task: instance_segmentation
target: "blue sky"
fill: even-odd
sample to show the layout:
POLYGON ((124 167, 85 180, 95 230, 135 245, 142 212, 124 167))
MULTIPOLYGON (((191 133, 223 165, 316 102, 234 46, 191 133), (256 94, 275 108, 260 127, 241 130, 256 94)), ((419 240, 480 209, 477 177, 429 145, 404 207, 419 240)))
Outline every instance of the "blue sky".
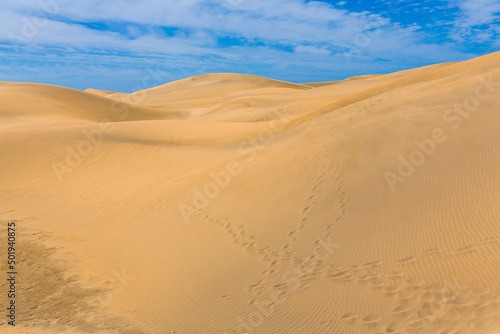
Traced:
POLYGON ((380 0, 307 1, 303 0, 147 0, 140 1, 118 0, 20 0, 4 2, 0 13, 0 81, 14 81, 48 83, 79 89, 91 88, 129 92, 200 74, 216 72, 231 72, 257 75, 294 82, 332 81, 363 74, 387 73, 442 62, 465 60, 500 50, 500 0, 380 0))

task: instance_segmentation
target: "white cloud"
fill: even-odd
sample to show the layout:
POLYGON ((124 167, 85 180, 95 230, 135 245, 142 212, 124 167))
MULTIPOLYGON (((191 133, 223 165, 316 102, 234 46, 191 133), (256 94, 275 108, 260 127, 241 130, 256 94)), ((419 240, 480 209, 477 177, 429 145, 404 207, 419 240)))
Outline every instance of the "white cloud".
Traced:
POLYGON ((500 2, 497 0, 463 0, 459 2, 459 7, 461 11, 461 17, 458 21, 459 25, 468 27, 478 25, 487 24, 499 19, 500 19, 500 2))
MULTIPOLYGON (((367 11, 353 13, 320 1, 288 0, 147 0, 140 1, 124 0, 91 0, 81 1, 59 0, 6 1, 0 13, 0 45, 8 43, 14 35, 21 41, 24 56, 41 62, 33 65, 32 74, 41 63, 61 63, 70 68, 75 64, 82 78, 91 75, 78 64, 93 63, 104 66, 93 68, 93 73, 97 73, 111 81, 112 72, 132 76, 129 68, 153 62, 166 63, 179 75, 183 73, 222 71, 251 72, 258 74, 261 69, 280 71, 281 79, 289 79, 287 72, 296 77, 309 76, 311 80, 321 80, 308 71, 300 73, 290 72, 298 67, 316 69, 320 76, 332 75, 341 76, 349 71, 361 74, 375 68, 380 72, 399 69, 405 64, 409 67, 444 61, 464 59, 464 55, 453 51, 453 45, 438 45, 423 41, 428 37, 418 26, 403 26, 397 23, 396 13, 389 18, 367 11), (220 41, 225 38, 236 40, 235 45, 220 47, 220 41), (96 29, 104 23, 109 23, 118 29, 96 29), (51 48, 60 50, 45 57, 40 56, 51 48), (119 70, 107 71, 106 66, 119 66, 119 70), (177 29, 165 33, 164 27, 177 29), (101 55, 89 55, 98 51, 101 55), (328 71, 320 70, 329 67, 328 71)), ((464 0, 463 22, 476 17, 465 4, 468 0, 464 0), (467 7, 470 13, 465 15, 467 7)), ((485 32, 479 38, 490 38, 485 32)), ((347 4, 343 0, 336 5, 347 4)))
MULTIPOLYGON (((365 13, 351 13, 345 10, 339 10, 326 3, 314 1, 306 2, 299 0, 249 0, 241 1, 231 0, 231 7, 227 2, 219 2, 211 0, 146 0, 139 2, 112 0, 105 1, 88 0, 84 2, 76 1, 55 7, 54 13, 81 22, 99 22, 106 21, 172 27, 226 34, 248 39, 257 39, 265 41, 286 43, 319 42, 337 44, 349 44, 354 37, 354 30, 361 30, 365 27, 386 20, 375 14, 365 13)), ((8 2, 3 11, 6 15, 22 12, 29 19, 30 15, 36 15, 42 12, 38 0, 26 0, 22 2, 8 2)), ((3 26, 13 26, 4 23, 3 26)))
POLYGON ((458 5, 459 11, 459 15, 454 23, 455 29, 450 33, 450 37, 455 40, 460 42, 487 43, 495 44, 495 41, 499 39, 498 32, 496 28, 496 22, 500 20, 500 2, 497 0, 459 0, 458 5))
POLYGON ((299 53, 318 54, 329 54, 332 53, 328 50, 324 48, 315 47, 311 46, 304 46, 300 45, 300 46, 295 47, 295 52, 299 53))
POLYGON ((0 40, 8 40, 13 36, 23 36, 30 44, 69 47, 86 50, 97 48, 142 53, 202 55, 218 55, 224 58, 230 58, 237 48, 217 48, 217 40, 223 35, 252 43, 257 42, 281 46, 289 46, 298 53, 327 54, 332 50, 342 53, 348 50, 357 54, 397 52, 410 43, 419 43, 415 27, 404 28, 377 14, 366 11, 360 13, 337 9, 325 2, 296 0, 225 0, 217 3, 212 0, 146 0, 139 2, 124 0, 88 0, 84 2, 53 0, 26 0, 21 2, 8 2, 0 15, 0 40), (101 31, 87 27, 81 22, 90 23, 115 22, 125 27, 124 32, 101 31), (183 29, 182 33, 167 37, 161 30, 154 27, 174 27, 183 29), (44 6, 42 1, 59 1, 60 5, 44 6), (44 15, 49 18, 42 20, 37 17, 44 15), (65 22, 57 21, 66 18, 65 22))

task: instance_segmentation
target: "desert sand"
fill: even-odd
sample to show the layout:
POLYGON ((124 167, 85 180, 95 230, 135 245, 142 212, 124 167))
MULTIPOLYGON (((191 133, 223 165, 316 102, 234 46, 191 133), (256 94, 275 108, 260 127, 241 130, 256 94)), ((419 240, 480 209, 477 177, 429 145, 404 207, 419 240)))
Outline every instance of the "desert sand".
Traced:
POLYGON ((295 84, 243 74, 205 74, 129 94, 94 90, 81 91, 41 84, 0 82, 1 201, 1 306, 7 305, 7 222, 17 223, 17 326, 8 326, 5 309, 0 321, 0 333, 151 333, 158 334, 267 333, 500 333, 500 52, 465 62, 441 64, 387 75, 362 76, 336 82, 295 84))

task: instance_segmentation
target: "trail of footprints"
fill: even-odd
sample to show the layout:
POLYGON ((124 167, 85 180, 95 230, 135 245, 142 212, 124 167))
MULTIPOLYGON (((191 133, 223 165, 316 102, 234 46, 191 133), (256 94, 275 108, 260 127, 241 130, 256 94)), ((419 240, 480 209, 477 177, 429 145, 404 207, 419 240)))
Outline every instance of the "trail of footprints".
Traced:
MULTIPOLYGON (((392 298, 394 302, 390 323, 383 323, 381 315, 348 313, 341 316, 340 320, 352 326, 364 326, 368 332, 392 334, 424 332, 430 328, 439 328, 439 334, 464 333, 475 333, 500 317, 500 298, 492 291, 483 291, 462 286, 456 282, 430 285, 413 280, 404 273, 404 266, 416 264, 422 256, 433 256, 437 255, 458 256, 475 251, 481 246, 499 242, 499 238, 491 238, 480 241, 475 244, 453 250, 446 253, 440 249, 431 249, 423 251, 419 255, 403 258, 391 264, 385 264, 380 261, 374 261, 349 267, 340 267, 326 264, 323 259, 315 259, 314 255, 307 257, 295 256, 295 245, 301 231, 312 224, 313 210, 318 198, 323 190, 322 186, 328 176, 336 179, 340 211, 336 214, 335 221, 326 227, 325 235, 315 240, 312 246, 317 251, 320 241, 332 235, 334 224, 345 217, 346 211, 344 181, 340 168, 331 163, 321 165, 319 176, 312 188, 298 226, 295 230, 289 232, 289 242, 278 251, 268 247, 258 247, 256 236, 247 234, 243 226, 234 224, 229 218, 219 219, 206 215, 204 219, 223 229, 232 243, 240 247, 246 252, 259 256, 267 265, 258 280, 247 288, 253 297, 248 304, 250 308, 261 298, 266 298, 272 290, 281 298, 294 291, 289 283, 276 283, 279 268, 294 268, 300 275, 300 290, 309 287, 308 282, 322 275, 335 282, 347 284, 354 283, 363 284, 388 298, 392 298), (458 322, 463 327, 456 327, 458 322)), ((324 325, 332 324, 328 320, 324 325)))
MULTIPOLYGON (((208 215, 204 215, 204 220, 214 224, 224 230, 230 241, 245 251, 258 256, 267 264, 267 268, 261 272, 261 276, 248 289, 252 296, 248 304, 249 310, 252 310, 253 305, 260 299, 267 298, 272 291, 280 298, 285 297, 297 289, 306 289, 312 280, 325 274, 326 266, 326 260, 314 255, 321 247, 320 242, 332 236, 334 224, 345 217, 346 210, 345 197, 346 193, 343 187, 344 179, 339 167, 334 165, 327 156, 323 154, 324 163, 320 165, 318 175, 312 187, 298 225, 295 230, 289 231, 288 236, 289 240, 279 251, 268 247, 259 247, 255 236, 247 234, 242 225, 237 225, 229 218, 217 219, 208 215), (312 226, 314 208, 317 203, 317 199, 325 189, 324 185, 328 178, 333 179, 336 185, 335 191, 340 195, 336 206, 332 206, 336 211, 332 223, 326 227, 326 231, 315 239, 311 246, 314 250, 313 255, 304 257, 296 255, 296 243, 302 230, 312 226), (300 287, 293 287, 293 283, 281 281, 281 274, 292 268, 300 283, 300 287)), ((246 313, 243 309, 242 316, 246 313)))
POLYGON ((365 100, 360 110, 356 114, 352 116, 349 129, 353 128, 364 118, 365 114, 369 112, 374 106, 378 105, 381 101, 390 99, 395 95, 399 93, 400 89, 395 89, 397 90, 392 90, 386 93, 373 96, 365 100))
POLYGON ((372 333, 413 333, 424 332, 430 328, 439 329, 441 334, 450 333, 477 333, 478 329, 484 328, 500 318, 500 297, 493 291, 462 286, 458 281, 436 284, 424 284, 424 282, 413 280, 404 273, 404 267, 416 263, 423 256, 433 256, 437 254, 441 256, 458 256, 468 252, 476 251, 481 246, 499 242, 499 238, 489 238, 471 245, 453 250, 446 253, 440 249, 432 249, 423 251, 417 256, 403 258, 391 264, 384 264, 379 261, 375 261, 346 268, 330 265, 325 272, 326 277, 334 281, 347 283, 354 282, 364 285, 394 300, 391 319, 397 319, 387 324, 382 323, 380 316, 372 314, 368 315, 349 313, 342 315, 340 319, 350 325, 365 326, 372 333))
MULTIPOLYGON (((308 197, 306 206, 302 209, 302 215, 300 218, 300 223, 297 229, 292 231, 288 235, 290 240, 289 244, 285 245, 288 248, 292 248, 297 240, 300 231, 308 227, 311 223, 314 211, 314 207, 317 202, 317 197, 318 199, 324 190, 322 186, 327 178, 333 178, 338 184, 337 190, 341 196, 338 203, 341 209, 337 215, 335 221, 336 222, 344 217, 346 208, 345 199, 345 192, 343 189, 344 180, 341 174, 340 167, 333 164, 333 162, 328 162, 321 165, 319 175, 314 184, 308 197)), ((330 236, 333 225, 327 227, 328 231, 326 237, 330 236)))

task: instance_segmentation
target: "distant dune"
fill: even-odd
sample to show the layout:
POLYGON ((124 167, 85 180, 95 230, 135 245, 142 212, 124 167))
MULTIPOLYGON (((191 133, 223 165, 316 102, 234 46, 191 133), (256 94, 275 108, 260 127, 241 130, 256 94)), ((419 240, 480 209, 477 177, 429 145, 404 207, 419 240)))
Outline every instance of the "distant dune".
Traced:
MULTIPOLYGON (((0 333, 152 333, 156 334, 215 333, 315 334, 346 333, 500 333, 500 52, 465 62, 441 64, 387 75, 362 76, 335 82, 295 84, 255 76, 235 74, 205 74, 129 94, 94 90, 79 91, 50 85, 0 82, 1 201, 2 245, 7 243, 7 222, 17 223, 17 326, 8 326, 6 316, 0 318, 0 333)), ((0 249, 2 272, 7 275, 7 245, 0 249)), ((1 305, 7 305, 7 284, 1 284, 1 305)))

